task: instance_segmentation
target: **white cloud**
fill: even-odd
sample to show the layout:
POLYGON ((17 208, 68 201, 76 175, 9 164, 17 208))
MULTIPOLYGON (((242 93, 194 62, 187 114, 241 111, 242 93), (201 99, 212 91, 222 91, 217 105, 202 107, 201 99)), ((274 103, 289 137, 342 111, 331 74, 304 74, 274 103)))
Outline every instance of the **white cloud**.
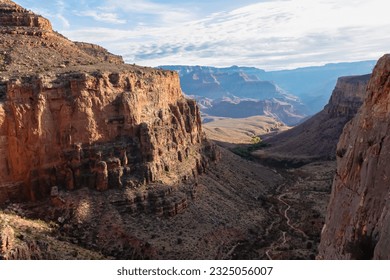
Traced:
POLYGON ((93 19, 97 21, 109 23, 114 24, 125 24, 126 22, 126 20, 122 19, 120 19, 118 15, 114 13, 108 12, 104 12, 89 10, 90 11, 79 12, 81 13, 76 13, 77 15, 82 16, 92 17, 93 19))
POLYGON ((185 20, 187 16, 193 18, 193 14, 170 6, 144 1, 127 2, 116 0, 111 0, 106 3, 111 5, 107 12, 114 13, 119 8, 128 13, 140 13, 145 10, 149 13, 161 17, 168 14, 171 19, 159 22, 159 26, 153 25, 136 25, 125 30, 100 28, 87 29, 65 32, 68 37, 102 44, 113 52, 121 54, 130 62, 154 66, 162 64, 199 64, 220 66, 239 65, 257 66, 268 69, 287 68, 310 65, 315 65, 330 62, 376 59, 384 53, 389 52, 390 38, 390 19, 387 15, 387 3, 383 0, 362 1, 358 0, 335 1, 331 0, 294 0, 261 2, 228 12, 219 12, 197 20, 185 20), (172 24, 175 14, 179 15, 177 24, 172 24))
POLYGON ((60 20, 62 22, 62 26, 65 30, 66 29, 70 28, 70 23, 68 19, 66 18, 61 14, 58 14, 56 15, 59 21, 60 20))
MULTIPOLYGON (((194 15, 191 11, 184 9, 176 7, 170 4, 160 4, 145 0, 121 1, 123 0, 106 0, 105 5, 101 7, 106 10, 110 10, 123 11, 132 14, 138 14, 151 15, 155 17, 154 22, 158 24, 178 23, 186 21, 193 19, 194 15)), ((153 21, 148 23, 153 24, 153 21)))
POLYGON ((56 2, 57 10, 61 13, 63 13, 65 11, 66 5, 64 1, 62 0, 57 0, 56 2))

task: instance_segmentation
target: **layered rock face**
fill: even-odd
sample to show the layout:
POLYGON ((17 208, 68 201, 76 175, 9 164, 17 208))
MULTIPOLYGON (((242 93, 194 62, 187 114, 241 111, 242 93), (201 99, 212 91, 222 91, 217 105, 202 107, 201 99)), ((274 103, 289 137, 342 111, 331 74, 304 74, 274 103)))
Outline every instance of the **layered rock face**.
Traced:
POLYGON ((12 28, 7 29, 12 33, 15 33, 16 31, 21 30, 25 27, 33 28, 37 28, 43 31, 48 31, 52 30, 51 23, 46 19, 31 12, 26 11, 25 9, 8 0, 1 0, 0 3, 0 12, 1 10, 0 19, 1 26, 18 27, 18 29, 12 28))
POLYGON ((267 151, 281 154, 285 154, 294 157, 305 157, 311 159, 319 159, 332 160, 336 158, 336 148, 338 140, 346 123, 354 117, 362 104, 366 94, 366 90, 370 75, 357 76, 343 77, 339 78, 328 104, 324 108, 323 110, 303 123, 287 131, 277 135, 267 140, 272 147, 267 151))
POLYGON ((354 117, 361 106, 366 95, 366 91, 367 87, 371 74, 367 74, 369 75, 343 77, 339 78, 336 85, 328 104, 325 106, 324 110, 329 114, 329 118, 344 117, 348 119, 352 119, 354 117))
POLYGON ((321 239, 318 258, 323 259, 390 259, 390 214, 389 185, 390 171, 388 165, 390 150, 389 126, 390 120, 390 55, 386 55, 379 60, 375 68, 367 90, 367 95, 363 105, 356 117, 346 125, 337 147, 337 173, 334 180, 332 193, 326 220, 321 239))
POLYGON ((32 75, 38 73, 45 73, 49 71, 58 71, 69 72, 72 67, 78 70, 82 66, 98 69, 97 64, 102 63, 119 64, 123 64, 121 57, 110 54, 105 49, 92 44, 82 43, 74 43, 58 33, 53 31, 50 22, 46 19, 31 12, 17 5, 11 1, 5 0, 0 0, 0 63, 1 79, 8 78, 14 76, 19 77, 22 75, 32 75))
POLYGON ((40 24, 39 17, 9 1, 0 1, 2 49, 3 58, 0 71, 0 171, 0 203, 10 200, 38 199, 49 195, 51 187, 58 186, 71 190, 82 187, 88 187, 103 191, 109 188, 134 187, 144 182, 160 181, 169 183, 181 181, 202 172, 208 162, 202 152, 213 154, 212 146, 203 147, 200 114, 195 101, 185 99, 181 92, 178 75, 174 72, 157 70, 122 64, 121 58, 108 53, 102 48, 89 44, 72 42, 50 30, 48 24, 40 24), (19 28, 28 32, 20 33, 19 28), (30 25, 28 18, 33 18, 30 25))

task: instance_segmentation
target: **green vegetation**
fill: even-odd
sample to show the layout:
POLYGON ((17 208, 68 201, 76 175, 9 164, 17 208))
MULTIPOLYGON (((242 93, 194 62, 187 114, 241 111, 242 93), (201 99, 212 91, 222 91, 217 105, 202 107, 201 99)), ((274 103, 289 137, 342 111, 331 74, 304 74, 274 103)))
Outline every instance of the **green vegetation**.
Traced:
POLYGON ((248 159, 252 159, 252 157, 251 153, 255 151, 263 148, 268 146, 268 144, 263 142, 261 138, 257 136, 253 136, 251 140, 251 144, 247 145, 241 145, 231 149, 232 152, 244 158, 248 159))
POLYGON ((258 136, 253 136, 251 140, 251 143, 255 145, 256 144, 258 144, 262 142, 261 138, 258 136))

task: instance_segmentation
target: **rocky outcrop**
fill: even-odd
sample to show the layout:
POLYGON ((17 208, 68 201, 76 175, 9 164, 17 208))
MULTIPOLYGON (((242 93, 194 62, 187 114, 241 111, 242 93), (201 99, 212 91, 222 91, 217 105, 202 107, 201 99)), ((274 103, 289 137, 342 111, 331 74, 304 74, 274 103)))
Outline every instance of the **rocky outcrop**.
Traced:
POLYGON ((318 259, 390 259, 390 241, 389 237, 390 225, 390 213, 389 186, 390 170, 388 166, 390 148, 389 127, 390 119, 389 98, 390 88, 390 55, 386 55, 379 60, 375 68, 369 84, 365 101, 357 116, 345 127, 337 147, 337 173, 335 177, 325 225, 323 230, 318 259))
POLYGON ((125 197, 120 197, 116 200, 110 201, 120 212, 135 213, 141 213, 139 212, 153 214, 159 217, 166 216, 172 217, 183 212, 187 208, 189 196, 194 199, 195 196, 197 185, 193 186, 187 195, 185 192, 179 191, 170 186, 155 184, 150 184, 146 190, 133 192, 129 191, 125 197))
POLYGON ((52 31, 52 27, 50 22, 46 19, 29 11, 26 10, 20 6, 9 0, 0 0, 0 22, 2 26, 16 27, 19 29, 11 28, 7 29, 14 32, 20 30, 21 30, 25 27, 36 28, 42 31, 52 31))
POLYGON ((177 75, 171 72, 156 71, 144 72, 131 71, 116 73, 95 72, 91 73, 75 73, 52 76, 38 76, 3 82, 4 99, 0 107, 0 147, 4 155, 0 163, 2 188, 9 189, 12 184, 17 185, 10 189, 28 190, 27 196, 32 198, 45 196, 53 185, 64 186, 70 190, 84 185, 102 190, 144 180, 148 182, 160 180, 177 181, 192 169, 196 170, 196 174, 204 168, 204 161, 200 155, 202 136, 199 111, 196 102, 182 98, 177 75))
MULTIPOLYGON (((211 144, 202 147, 202 134, 200 114, 196 102, 183 97, 180 87, 178 75, 174 72, 158 70, 123 64, 119 58, 94 45, 72 42, 50 30, 46 33, 13 33, 3 31, 22 28, 44 31, 44 25, 26 25, 24 20, 14 19, 1 22, 0 33, 4 57, 0 78, 0 149, 2 156, 0 160, 0 204, 7 200, 28 199, 33 200, 49 196, 51 188, 55 186, 72 190, 83 187, 93 188, 102 191, 112 188, 135 187, 146 182, 160 181, 169 183, 181 181, 204 171, 208 161, 204 154, 216 155, 211 144)), ((27 18, 34 15, 10 1, 2 1, 0 7, 0 18, 27 18)))
POLYGON ((297 158, 303 161, 308 160, 334 160, 336 157, 336 148, 338 140, 346 123, 354 117, 362 104, 366 94, 366 90, 370 75, 357 76, 343 77, 339 78, 328 104, 324 108, 323 110, 303 123, 287 131, 281 133, 267 140, 271 147, 266 150, 265 154, 270 154, 275 153, 282 157, 284 155, 288 157, 297 158))
MULTIPOLYGON (((47 224, 41 220, 34 220, 23 218, 14 213, 10 214, 0 213, 0 260, 39 260, 68 259, 72 260, 79 259, 108 259, 101 254, 90 250, 84 249, 65 240, 58 240, 57 238, 59 233, 53 223, 47 224)), ((17 205, 9 205, 10 210, 13 211, 23 212, 17 205)))
POLYGON ((119 56, 113 55, 103 48, 92 44, 75 42, 69 40, 60 34, 52 30, 50 22, 46 19, 27 10, 8 0, 0 0, 0 66, 1 78, 14 76, 18 77, 23 74, 30 75, 37 73, 45 73, 49 71, 56 71, 68 72, 74 68, 78 68, 82 65, 86 67, 97 69, 97 64, 101 63, 110 64, 123 64, 123 59, 119 56))
POLYGON ((369 75, 343 77, 339 78, 336 85, 328 104, 326 105, 324 109, 328 114, 330 118, 344 117, 348 119, 352 119, 354 117, 361 106, 366 95, 366 90, 371 74, 367 74, 369 75))
POLYGON ((122 57, 118 55, 115 55, 110 53, 104 48, 100 46, 94 44, 82 42, 73 42, 77 45, 76 46, 83 50, 92 56, 97 57, 106 62, 118 64, 123 64, 124 62, 122 57))

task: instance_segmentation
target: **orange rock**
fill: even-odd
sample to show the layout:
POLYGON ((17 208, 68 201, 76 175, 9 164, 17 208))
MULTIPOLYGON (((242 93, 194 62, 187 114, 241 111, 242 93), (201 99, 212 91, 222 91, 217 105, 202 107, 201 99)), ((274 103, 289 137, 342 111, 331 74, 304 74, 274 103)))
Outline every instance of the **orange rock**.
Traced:
POLYGON ((377 63, 368 86, 366 98, 356 117, 349 123, 345 127, 337 148, 339 152, 337 160, 337 172, 333 185, 333 189, 330 203, 328 207, 326 222, 321 238, 318 258, 323 259, 390 259, 390 241, 388 232, 390 228, 390 205, 389 194, 390 186, 388 180, 390 176, 390 170, 387 164, 389 160, 390 148, 390 106, 390 55, 385 55, 377 63))
MULTIPOLYGON (((0 18, 4 19, 0 28, 0 34, 5 51, 3 62, 10 61, 3 65, 0 82, 0 150, 3 155, 0 159, 0 197, 6 197, 4 185, 9 186, 16 182, 22 182, 26 194, 32 199, 38 199, 50 195, 50 188, 54 185, 71 190, 83 187, 94 188, 102 191, 111 188, 141 184, 145 182, 160 181, 169 184, 179 182, 196 168, 200 174, 208 163, 201 149, 203 138, 199 109, 195 101, 184 98, 180 86, 178 74, 174 72, 123 64, 119 58, 110 54, 103 48, 90 44, 72 42, 52 30, 48 21, 18 6, 11 1, 2 0, 0 4, 0 18), (186 155, 181 154, 181 162, 178 157, 180 151, 185 151, 186 155), (27 33, 40 33, 45 36, 35 36, 27 33), (10 30, 17 31, 11 35, 10 30)), ((216 147, 207 142, 208 150, 212 151, 216 147)))

